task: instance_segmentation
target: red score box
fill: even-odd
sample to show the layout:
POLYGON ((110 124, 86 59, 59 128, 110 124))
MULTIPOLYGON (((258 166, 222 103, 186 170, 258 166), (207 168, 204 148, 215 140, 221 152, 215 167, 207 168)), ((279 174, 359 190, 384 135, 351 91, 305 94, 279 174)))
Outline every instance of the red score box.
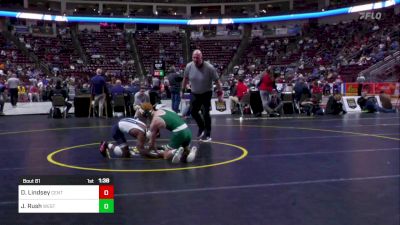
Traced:
POLYGON ((113 199, 114 197, 114 186, 112 185, 100 185, 99 188, 99 199, 113 199))

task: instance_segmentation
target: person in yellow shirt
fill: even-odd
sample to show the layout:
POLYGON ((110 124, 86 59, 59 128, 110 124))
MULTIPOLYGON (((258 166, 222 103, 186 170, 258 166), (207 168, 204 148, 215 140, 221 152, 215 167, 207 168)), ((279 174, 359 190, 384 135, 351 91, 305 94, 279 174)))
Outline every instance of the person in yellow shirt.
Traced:
POLYGON ((21 85, 19 85, 18 88, 18 98, 20 102, 24 102, 26 98, 25 98, 27 95, 25 86, 21 85))

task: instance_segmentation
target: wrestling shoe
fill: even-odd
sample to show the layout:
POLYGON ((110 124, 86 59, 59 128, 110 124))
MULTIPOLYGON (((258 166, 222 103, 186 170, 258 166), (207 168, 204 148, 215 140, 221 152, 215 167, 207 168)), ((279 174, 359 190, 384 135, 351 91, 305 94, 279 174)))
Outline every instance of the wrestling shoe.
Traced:
POLYGON ((99 150, 101 155, 105 158, 110 158, 110 154, 108 150, 108 143, 106 141, 102 141, 100 144, 99 150))
POLYGON ((196 146, 194 146, 191 148, 186 160, 187 163, 190 163, 194 161, 197 155, 197 150, 198 150, 196 146))
POLYGON ((210 136, 206 135, 204 136, 199 140, 202 142, 210 142, 212 139, 210 136))
POLYGON ((175 152, 172 159, 172 163, 174 163, 175 164, 180 162, 181 160, 182 155, 184 151, 184 149, 185 148, 181 147, 176 150, 175 151, 175 152))
POLYGON ((204 137, 205 134, 204 129, 200 129, 198 130, 197 139, 201 140, 200 139, 203 137, 204 137))

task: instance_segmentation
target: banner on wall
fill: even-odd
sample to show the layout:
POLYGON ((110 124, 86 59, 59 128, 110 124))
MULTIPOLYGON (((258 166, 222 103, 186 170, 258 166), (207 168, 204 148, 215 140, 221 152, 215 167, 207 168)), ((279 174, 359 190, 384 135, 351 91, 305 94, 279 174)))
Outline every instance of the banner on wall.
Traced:
POLYGON ((192 31, 191 33, 191 37, 192 39, 201 38, 203 37, 203 32, 192 31))
POLYGON ((28 26, 20 25, 15 25, 14 28, 14 30, 16 33, 27 34, 29 33, 29 28, 28 26))
MULTIPOLYGON (((362 90, 367 92, 368 95, 378 95, 382 91, 387 94, 393 96, 398 95, 399 93, 399 83, 384 82, 382 83, 362 83, 362 90)), ((348 96, 357 96, 359 83, 345 83, 344 90, 345 88, 345 95, 348 96)))
POLYGON ((360 84, 356 83, 346 83, 345 86, 345 90, 346 96, 357 96, 358 94, 358 85, 360 84))
POLYGON ((262 37, 263 35, 263 30, 252 30, 251 36, 254 37, 262 37))
POLYGON ((219 30, 216 32, 216 36, 227 36, 228 35, 228 31, 226 30, 219 30))
POLYGON ((362 90, 362 91, 367 92, 368 95, 372 95, 375 94, 375 83, 363 83, 362 90))
POLYGON ((283 35, 287 35, 288 33, 288 28, 276 28, 275 30, 275 34, 278 36, 283 35))
POLYGON ((375 86, 375 93, 378 94, 382 91, 387 94, 390 95, 395 95, 396 87, 396 83, 376 83, 375 86))

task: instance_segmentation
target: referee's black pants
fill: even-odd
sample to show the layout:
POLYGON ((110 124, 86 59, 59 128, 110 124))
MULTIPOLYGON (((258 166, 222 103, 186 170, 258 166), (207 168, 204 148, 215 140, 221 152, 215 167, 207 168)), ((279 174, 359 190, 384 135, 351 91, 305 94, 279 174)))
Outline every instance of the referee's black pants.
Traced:
POLYGON ((210 136, 211 132, 211 120, 210 113, 211 105, 212 91, 211 91, 200 94, 198 94, 192 93, 191 106, 191 114, 192 116, 195 120, 199 128, 199 131, 203 131, 205 132, 205 136, 210 136), (201 109, 202 115, 198 114, 201 109))

